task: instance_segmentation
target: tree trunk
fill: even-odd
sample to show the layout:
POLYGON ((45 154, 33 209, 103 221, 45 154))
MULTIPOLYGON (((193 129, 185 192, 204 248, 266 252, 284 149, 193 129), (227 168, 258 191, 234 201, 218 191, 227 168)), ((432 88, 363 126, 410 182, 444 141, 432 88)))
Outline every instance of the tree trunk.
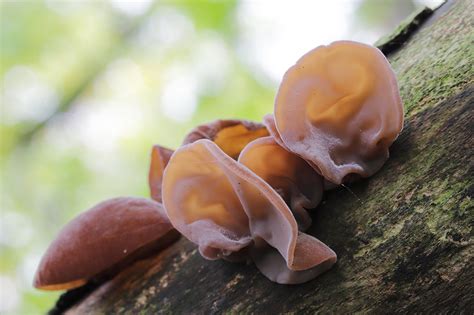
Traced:
POLYGON ((269 281, 252 265, 235 264, 223 261, 207 261, 200 256, 195 245, 183 239, 155 257, 137 263, 86 295, 73 290, 60 299, 54 311, 68 310, 68 314, 90 313, 100 314, 197 313, 280 313, 284 312, 319 313, 414 313, 474 312, 474 271, 473 154, 474 60, 473 43, 474 35, 473 18, 474 6, 472 0, 462 0, 446 3, 421 24, 420 19, 427 16, 426 12, 400 27, 383 47, 398 77, 406 115, 405 129, 391 148, 391 157, 381 171, 372 177, 327 193, 324 202, 314 212, 314 223, 309 232, 333 248, 338 255, 338 262, 331 270, 305 284, 293 286, 279 285, 269 281))

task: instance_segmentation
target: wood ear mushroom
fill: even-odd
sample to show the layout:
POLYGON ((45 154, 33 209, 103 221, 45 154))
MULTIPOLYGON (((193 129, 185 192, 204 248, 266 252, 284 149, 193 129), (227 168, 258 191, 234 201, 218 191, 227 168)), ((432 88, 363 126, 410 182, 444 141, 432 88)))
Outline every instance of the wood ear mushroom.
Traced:
POLYGON ((153 200, 162 203, 162 179, 164 170, 170 158, 173 153, 173 150, 158 145, 154 145, 152 149, 150 166, 149 173, 149 182, 150 194, 153 200))
POLYGON ((45 290, 62 290, 71 289, 83 285, 91 279, 104 274, 113 274, 134 261, 150 255, 167 246, 178 238, 179 234, 171 225, 161 205, 154 201, 142 198, 121 197, 108 200, 100 203, 78 216, 66 225, 51 244, 44 255, 37 270, 34 281, 34 287, 45 290))
POLYGON ((295 284, 308 281, 329 268, 336 262, 336 254, 326 245, 315 238, 299 231, 297 223, 291 211, 283 199, 268 183, 244 166, 231 158, 214 143, 208 140, 203 139, 179 148, 173 155, 165 171, 163 186, 163 202, 170 221, 187 238, 198 245, 200 253, 207 259, 227 258, 234 261, 235 255, 240 257, 248 248, 249 256, 266 277, 278 283, 295 284))
POLYGON ((303 56, 286 73, 280 85, 275 102, 274 115, 279 136, 287 148, 307 161, 330 182, 340 184, 355 176, 367 177, 378 171, 387 159, 389 154, 388 149, 401 131, 403 124, 403 108, 395 75, 384 55, 375 47, 351 41, 339 41, 326 46, 317 47, 303 56))
POLYGON ((311 219, 307 210, 314 209, 320 203, 323 193, 323 178, 304 160, 298 156, 288 151, 277 143, 273 137, 262 137, 251 142, 244 148, 237 161, 247 167, 271 186, 285 201, 291 210, 301 230, 306 230, 311 224, 311 219))
POLYGON ((403 128, 403 109, 395 76, 388 62, 378 49, 364 44, 347 41, 340 41, 311 50, 286 72, 277 93, 273 113, 265 116, 262 124, 243 120, 218 120, 196 127, 185 138, 181 147, 174 151, 157 145, 153 147, 148 179, 152 200, 137 198, 116 198, 101 203, 77 217, 63 229, 49 247, 40 264, 34 282, 35 288, 54 290, 74 288, 97 276, 117 269, 138 258, 167 246, 179 237, 179 232, 197 245, 202 256, 208 259, 225 259, 231 261, 251 260, 269 280, 284 284, 296 284, 309 281, 336 264, 336 255, 331 248, 314 237, 304 233, 312 222, 307 210, 315 208, 322 199, 323 191, 357 178, 370 176, 379 170, 390 155, 388 149, 403 128))
POLYGON ((201 139, 207 139, 215 143, 229 156, 236 160, 244 147, 253 140, 265 136, 270 135, 264 125, 246 120, 216 120, 205 124, 201 125, 193 129, 185 138, 183 142, 183 145, 189 144, 201 139))

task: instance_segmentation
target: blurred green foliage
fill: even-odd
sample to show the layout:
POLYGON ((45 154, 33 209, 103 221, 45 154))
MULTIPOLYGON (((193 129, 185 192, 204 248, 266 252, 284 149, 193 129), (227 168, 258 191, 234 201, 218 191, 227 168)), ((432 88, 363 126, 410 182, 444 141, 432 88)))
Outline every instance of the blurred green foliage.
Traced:
MULTIPOLYGON (((31 288, 31 280, 40 256, 59 229, 79 212, 106 198, 121 195, 148 196, 147 179, 149 152, 152 144, 159 143, 175 148, 187 130, 198 123, 222 117, 242 117, 259 120, 271 107, 273 90, 259 83, 238 59, 232 47, 236 29, 232 16, 236 5, 234 1, 214 2, 175 1, 162 4, 152 4, 139 16, 129 16, 105 2, 85 2, 76 4, 39 2, 1 2, 1 74, 6 91, 2 91, 2 122, 1 126, 2 222, 9 227, 2 231, 0 273, 8 280, 0 283, 14 301, 16 291, 21 293, 19 304, 9 310, 15 313, 26 314, 41 313, 47 310, 58 297, 58 293, 37 291, 31 288), (160 93, 171 67, 192 66, 195 51, 206 41, 224 51, 227 73, 220 78, 219 87, 207 92, 205 86, 213 82, 204 82, 197 98, 199 106, 192 117, 185 121, 174 120, 162 115, 160 107, 160 93), (90 120, 98 103, 107 102, 113 103, 119 88, 127 87, 127 82, 116 82, 110 76, 126 76, 132 71, 131 79, 140 80, 131 95, 122 95, 133 109, 124 109, 127 104, 119 106, 118 111, 139 113, 130 119, 140 119, 133 128, 129 128, 113 139, 94 139, 94 146, 88 145, 90 134, 78 138, 73 135, 82 128, 95 128, 82 120, 90 120), (15 115, 14 101, 24 93, 30 93, 29 87, 16 82, 26 80, 21 75, 36 77, 29 84, 40 84, 55 92, 54 106, 44 115, 15 115), (166 25, 153 20, 162 18, 160 11, 173 17, 168 23, 174 23, 189 24, 189 29, 179 30, 169 39, 153 38, 153 28, 166 25), (7 98, 6 93, 16 93, 20 95, 7 98), (21 233, 22 241, 11 241, 21 233), (13 78, 16 70, 21 77, 13 78), (106 148, 101 149, 101 141, 106 148)), ((122 119, 106 123, 106 128, 119 129, 122 119)), ((104 109, 103 119, 115 113, 112 105, 104 109)), ((26 105, 35 106, 35 97, 43 97, 43 93, 26 100, 26 105)), ((182 86, 178 93, 188 93, 186 86, 182 86)))
MULTIPOLYGON (((147 177, 150 148, 156 143, 175 148, 189 129, 198 124, 220 118, 240 118, 259 120, 271 110, 277 82, 265 76, 242 56, 239 41, 241 34, 237 12, 241 3, 235 1, 173 0, 158 2, 141 2, 143 7, 129 7, 136 2, 116 1, 4 1, 0 2, 0 72, 1 82, 0 167, 1 177, 0 266, 1 314, 41 314, 50 308, 59 295, 54 292, 42 292, 32 289, 31 284, 35 269, 43 252, 62 226, 80 212, 107 198, 126 195, 148 196, 147 177)), ((413 6, 412 1, 368 0, 354 2, 354 9, 369 26, 384 29, 388 14, 395 21, 400 21, 413 6)), ((354 18, 355 25, 360 25, 360 18, 354 18)))
POLYGON ((369 27, 382 27, 384 26, 389 27, 395 23, 399 22, 398 18, 401 16, 407 16, 413 12, 416 7, 414 1, 386 0, 366 0, 361 2, 357 8, 355 13, 361 23, 366 25, 369 27))

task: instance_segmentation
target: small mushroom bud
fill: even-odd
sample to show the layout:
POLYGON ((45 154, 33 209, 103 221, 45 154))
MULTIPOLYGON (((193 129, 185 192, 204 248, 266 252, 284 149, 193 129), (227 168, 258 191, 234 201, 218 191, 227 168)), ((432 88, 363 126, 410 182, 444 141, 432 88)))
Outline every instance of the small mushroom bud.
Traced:
POLYGON ((273 137, 262 137, 251 142, 244 148, 239 157, 238 162, 244 165, 269 184, 283 199, 292 211, 299 226, 300 230, 306 230, 311 224, 311 219, 307 211, 316 207, 322 199, 323 189, 323 178, 303 159, 280 146, 273 137))
POLYGON ((200 253, 207 259, 232 258, 236 254, 240 256, 250 247, 250 257, 255 260, 258 268, 271 280, 280 283, 294 284, 308 281, 329 268, 336 262, 336 255, 328 246, 311 236, 298 231, 297 223, 285 202, 271 186, 250 170, 230 157, 213 142, 206 139, 202 139, 190 144, 182 146, 173 154, 165 171, 163 179, 163 202, 170 221, 183 235, 199 246, 200 253), (272 259, 275 255, 279 259, 272 259))
POLYGON ((163 172, 170 158, 174 151, 158 145, 154 145, 152 149, 150 166, 149 173, 149 182, 150 194, 152 199, 161 203, 162 201, 162 194, 161 192, 163 172))
POLYGON ((76 217, 61 230, 56 238, 50 245, 43 257, 37 270, 34 281, 34 286, 39 289, 48 290, 62 290, 71 289, 85 284, 88 280, 105 275, 110 276, 136 260, 146 257, 169 245, 179 237, 179 233, 171 225, 160 203, 142 198, 120 197, 101 202, 89 210, 76 217))
POLYGON ((395 75, 383 54, 375 47, 351 41, 339 41, 326 46, 317 47, 306 54, 286 72, 279 88, 275 102, 274 115, 278 133, 287 148, 307 161, 329 181, 338 184, 358 176, 367 177, 378 171, 389 156, 388 148, 397 137, 403 127, 403 109, 395 75))
POLYGON ((237 159, 241 151, 245 146, 249 142, 260 137, 268 136, 268 132, 264 125, 246 120, 218 120, 201 125, 193 129, 185 138, 183 145, 191 143, 201 139, 207 139, 214 142, 227 154, 234 159, 237 159))

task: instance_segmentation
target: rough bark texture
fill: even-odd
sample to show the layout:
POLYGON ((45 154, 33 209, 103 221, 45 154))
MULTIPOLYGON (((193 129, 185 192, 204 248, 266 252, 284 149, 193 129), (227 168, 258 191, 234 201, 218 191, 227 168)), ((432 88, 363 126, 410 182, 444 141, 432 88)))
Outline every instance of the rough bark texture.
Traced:
POLYGON ((322 205, 315 210, 313 227, 309 231, 336 251, 340 259, 335 267, 311 282, 295 286, 278 285, 267 280, 251 265, 234 264, 222 261, 207 261, 200 256, 194 245, 183 239, 154 258, 139 262, 108 282, 100 286, 69 310, 68 314, 87 314, 212 313, 278 313, 287 312, 310 313, 425 313, 474 313, 474 225, 473 136, 474 126, 473 43, 474 35, 473 18, 474 6, 471 0, 449 2, 439 9, 396 50, 388 55, 398 77, 406 112, 406 122, 403 132, 391 149, 391 157, 382 170, 372 177, 350 185, 350 190, 343 188, 328 193, 322 205))

